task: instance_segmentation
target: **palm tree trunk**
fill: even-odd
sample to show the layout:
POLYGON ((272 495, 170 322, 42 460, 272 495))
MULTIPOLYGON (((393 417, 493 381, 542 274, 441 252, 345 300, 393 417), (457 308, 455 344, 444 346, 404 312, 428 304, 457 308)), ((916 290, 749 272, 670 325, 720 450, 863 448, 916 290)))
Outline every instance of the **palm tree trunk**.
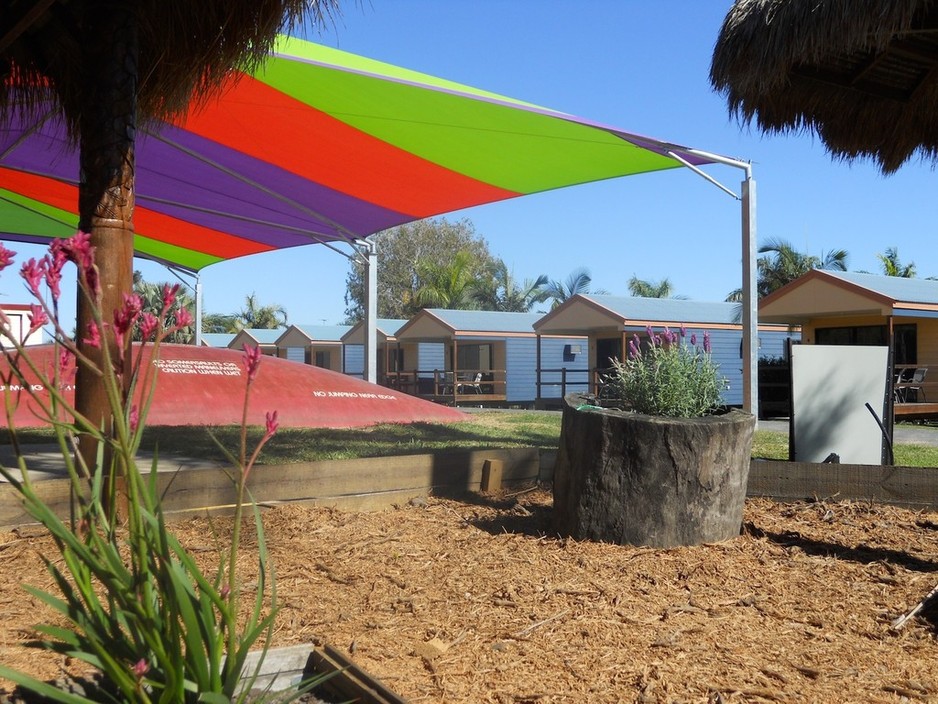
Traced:
MULTIPOLYGON (((105 321, 110 321, 114 311, 122 306, 122 295, 132 291, 134 182, 134 147, 136 123, 137 61, 138 57, 136 3, 123 0, 105 0, 80 5, 87 8, 83 21, 83 87, 86 106, 79 123, 80 143, 79 229, 90 233, 101 284, 100 308, 105 321)), ((90 370, 79 364, 76 382, 76 409, 97 424, 103 423, 109 428, 110 408, 104 387, 90 370)), ((90 358, 101 361, 102 352, 82 344, 92 317, 92 303, 79 296, 76 334, 79 345, 90 358)), ((105 329, 102 333, 102 344, 107 344, 113 360, 121 360, 112 331, 105 329)), ((86 440, 80 448, 85 460, 93 459, 96 446, 86 440)), ((122 362, 129 371, 130 355, 122 362)))

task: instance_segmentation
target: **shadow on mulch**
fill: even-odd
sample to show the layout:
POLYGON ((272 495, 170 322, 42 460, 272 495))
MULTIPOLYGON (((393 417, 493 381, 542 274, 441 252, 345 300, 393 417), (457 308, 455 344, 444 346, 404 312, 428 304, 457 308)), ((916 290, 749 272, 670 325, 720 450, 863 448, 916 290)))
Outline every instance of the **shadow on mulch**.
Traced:
POLYGON ((885 562, 904 567, 913 571, 929 573, 938 571, 938 562, 918 558, 906 552, 860 545, 855 547, 849 547, 835 543, 807 538, 796 531, 772 532, 766 531, 747 521, 744 525, 745 532, 757 538, 764 538, 783 547, 797 547, 809 555, 827 557, 867 564, 878 562, 885 562))
POLYGON ((469 524, 492 535, 511 533, 535 538, 550 537, 557 537, 552 528, 552 506, 538 504, 526 505, 516 496, 506 496, 490 495, 472 492, 459 497, 460 501, 468 505, 481 506, 499 511, 498 517, 466 519, 469 524))

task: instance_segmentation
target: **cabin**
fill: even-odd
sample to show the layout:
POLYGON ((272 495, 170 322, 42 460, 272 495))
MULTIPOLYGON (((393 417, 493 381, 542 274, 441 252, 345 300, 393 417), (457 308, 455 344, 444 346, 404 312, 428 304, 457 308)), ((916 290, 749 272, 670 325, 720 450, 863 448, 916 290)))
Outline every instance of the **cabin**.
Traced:
POLYGON ((228 348, 241 350, 246 345, 258 347, 264 355, 278 356, 277 340, 284 331, 284 328, 267 329, 257 328, 244 328, 235 334, 229 342, 227 346, 228 348))
MULTIPOLYGON (((376 344, 377 350, 376 359, 377 379, 382 380, 386 379, 387 372, 398 372, 402 367, 399 354, 400 350, 396 344, 397 340, 396 335, 397 331, 407 323, 407 319, 396 319, 378 318, 376 322, 376 344)), ((364 378, 364 348, 367 330, 365 320, 353 325, 341 338, 344 350, 344 365, 343 372, 349 375, 364 378)))
MULTIPOLYGON (((462 310, 426 309, 419 312, 396 332, 399 369, 385 373, 382 384, 436 401, 456 405, 495 405, 533 408, 538 400, 538 342, 533 326, 542 314, 462 310)), ((581 336, 548 336, 541 339, 540 358, 549 367, 569 370, 570 374, 586 374, 586 355, 575 351, 584 349, 585 341, 581 336)), ((560 399, 561 389, 558 385, 542 389, 541 393, 560 399)))
POLYGON ((762 299, 759 305, 759 320, 784 322, 801 326, 803 344, 888 346, 893 369, 891 376, 893 387, 890 394, 896 419, 938 418, 938 280, 895 277, 855 272, 813 270, 762 299))
MULTIPOLYGON (((538 335, 583 335, 586 339, 589 375, 584 390, 598 395, 612 366, 611 359, 622 359, 631 337, 647 338, 647 328, 659 331, 666 327, 676 331, 683 328, 688 339, 695 334, 700 345, 704 332, 710 333, 712 360, 718 364, 720 372, 730 383, 723 395, 724 403, 729 406, 741 406, 743 402, 742 326, 740 320, 740 303, 694 301, 682 299, 647 298, 592 294, 578 294, 570 298, 535 323, 534 328, 538 335)), ((798 339, 799 333, 784 325, 759 324, 759 357, 767 359, 784 358, 787 354, 788 339, 798 339)))
POLYGON ((343 371, 344 361, 342 337, 348 332, 350 326, 340 325, 290 325, 275 341, 278 357, 338 372, 343 371))

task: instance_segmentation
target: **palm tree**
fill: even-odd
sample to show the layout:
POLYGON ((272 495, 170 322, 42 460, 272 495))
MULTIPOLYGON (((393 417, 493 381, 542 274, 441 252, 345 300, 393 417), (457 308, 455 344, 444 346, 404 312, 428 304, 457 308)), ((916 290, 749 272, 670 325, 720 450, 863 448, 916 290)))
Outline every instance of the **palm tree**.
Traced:
POLYGON ((439 264, 423 260, 416 267, 419 284, 414 297, 416 304, 422 308, 470 309, 476 307, 471 295, 474 280, 474 259, 469 251, 461 250, 447 263, 439 264))
MULTIPOLYGON (((769 240, 758 249, 759 253, 769 255, 760 257, 757 261, 757 288, 760 299, 814 269, 847 271, 848 254, 846 250, 836 249, 823 253, 820 257, 797 251, 788 241, 778 238, 774 238, 769 240)), ((739 302, 743 299, 741 289, 736 289, 727 296, 727 301, 739 302)))
POLYGON ((631 295, 636 297, 657 298, 669 298, 682 299, 687 297, 674 294, 673 286, 669 279, 665 278, 657 282, 652 282, 639 279, 633 275, 628 282, 628 287, 631 295))
POLYGON ((274 329, 286 326, 288 318, 286 309, 282 306, 277 304, 262 306, 258 304, 256 292, 245 297, 245 305, 234 317, 234 322, 237 329, 274 329))
POLYGON ((590 291, 592 280, 588 269, 581 267, 571 272, 567 279, 562 282, 554 280, 549 282, 545 288, 546 298, 553 299, 552 309, 556 308, 565 301, 575 295, 592 293, 605 294, 605 290, 590 291))
MULTIPOLYGON (((194 97, 201 98, 223 84, 233 66, 253 71, 267 55, 277 33, 308 15, 321 24, 337 6, 337 0, 199 0, 167 0, 145 3, 116 0, 73 0, 66 4, 49 2, 21 3, 6 1, 0 5, 7 28, 0 43, 0 64, 5 78, 0 89, 0 117, 17 110, 36 113, 50 101, 79 145, 78 227, 90 234, 100 272, 102 297, 98 303, 106 318, 121 307, 124 295, 132 291, 134 180, 134 148, 138 119, 176 117, 187 110, 194 97)), ((106 391, 87 364, 78 364, 75 408, 97 425, 111 413, 106 391)), ((82 340, 93 317, 91 303, 78 296, 77 337, 81 353, 100 366, 105 353, 82 340)), ((113 332, 105 331, 105 343, 115 359, 118 352, 113 332)), ((92 460, 95 446, 83 440, 83 454, 92 460)))
POLYGON ((528 312, 537 303, 544 301, 548 297, 544 288, 548 282, 548 277, 542 274, 534 280, 526 279, 520 284, 516 280, 507 266, 502 260, 496 260, 481 277, 473 283, 471 293, 473 300, 484 310, 512 312, 528 312))
POLYGON ((533 280, 525 279, 519 287, 510 275, 504 280, 502 300, 499 310, 510 312, 529 312, 535 304, 545 301, 549 297, 545 289, 549 278, 543 273, 533 280))
POLYGON ((877 256, 883 268, 884 275, 889 276, 905 278, 914 278, 916 275, 916 268, 914 262, 910 262, 904 265, 900 262, 897 247, 893 246, 886 249, 884 253, 878 253, 877 256))
POLYGON ((238 316, 233 314, 207 313, 202 315, 202 330, 206 333, 237 333, 241 328, 238 323, 238 316))
POLYGON ((759 248, 759 253, 773 255, 768 257, 760 257, 757 262, 759 277, 759 295, 764 296, 798 278, 813 269, 847 271, 848 252, 842 249, 828 251, 820 257, 797 251, 789 242, 778 238, 769 240, 759 248))

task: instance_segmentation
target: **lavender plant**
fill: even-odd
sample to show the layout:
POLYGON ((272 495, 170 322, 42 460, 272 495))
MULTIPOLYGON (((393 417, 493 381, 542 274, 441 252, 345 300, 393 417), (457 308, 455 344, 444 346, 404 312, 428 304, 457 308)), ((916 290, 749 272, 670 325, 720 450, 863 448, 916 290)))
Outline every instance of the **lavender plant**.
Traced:
MULTIPOLYGON (((277 430, 277 413, 268 413, 266 433, 249 457, 243 431, 239 455, 232 457, 238 499, 232 541, 222 552, 215 574, 206 575, 168 529, 160 500, 155 459, 147 472, 138 467, 136 455, 156 380, 155 365, 143 363, 143 346, 152 345, 151 359, 158 359, 160 343, 179 328, 192 324, 187 310, 177 310, 172 325, 165 324, 179 287, 164 287, 162 316, 142 312, 139 296, 127 295, 121 308, 108 319, 100 309, 98 274, 88 236, 80 232, 68 240, 56 240, 42 260, 29 259, 20 272, 35 303, 31 304, 28 332, 19 336, 4 317, 0 317, 0 345, 7 361, 3 375, 5 413, 18 459, 16 469, 0 466, 0 473, 19 491, 26 511, 50 532, 59 558, 46 557, 46 566, 58 588, 56 594, 26 585, 26 591, 65 617, 69 626, 37 625, 40 646, 86 662, 100 672, 100 686, 85 698, 0 665, 0 676, 59 702, 203 702, 219 704, 245 700, 251 687, 251 672, 246 687, 242 672, 248 651, 269 636, 278 609, 260 516, 245 485, 261 448, 277 430), (38 495, 16 436, 13 413, 25 393, 32 407, 54 430, 76 501, 71 517, 60 518, 38 495), (58 306, 62 269, 69 261, 77 266, 79 293, 91 300, 93 313, 87 330, 80 331, 85 345, 101 350, 100 364, 87 357, 60 326, 58 306), (81 416, 65 395, 63 381, 73 361, 89 367, 107 390, 111 416, 104 428, 81 416), (243 506, 253 505, 259 547, 258 584, 251 611, 239 620, 237 559, 243 506), (45 326, 53 327, 57 364, 49 371, 36 362, 24 345, 25 336, 45 326), (92 436, 98 447, 96 462, 88 463, 77 447, 80 436, 92 436), (143 333, 143 345, 131 348, 131 332, 136 324, 143 333), (116 354, 101 340, 111 334, 116 341, 116 354), (112 508, 121 505, 119 517, 112 508)), ((250 389, 257 375, 261 357, 256 349, 245 349, 246 378, 245 419, 250 389)), ((14 254, 0 244, 0 271, 10 265, 14 254)))
POLYGON ((729 387, 727 380, 719 375, 718 368, 712 359, 709 333, 703 333, 702 345, 698 346, 695 333, 686 341, 686 329, 682 327, 678 333, 666 328, 658 335, 649 326, 645 345, 637 335, 630 340, 626 360, 613 360, 615 373, 612 379, 614 394, 623 405, 639 413, 672 417, 698 417, 713 413, 722 403, 722 391, 729 387))

